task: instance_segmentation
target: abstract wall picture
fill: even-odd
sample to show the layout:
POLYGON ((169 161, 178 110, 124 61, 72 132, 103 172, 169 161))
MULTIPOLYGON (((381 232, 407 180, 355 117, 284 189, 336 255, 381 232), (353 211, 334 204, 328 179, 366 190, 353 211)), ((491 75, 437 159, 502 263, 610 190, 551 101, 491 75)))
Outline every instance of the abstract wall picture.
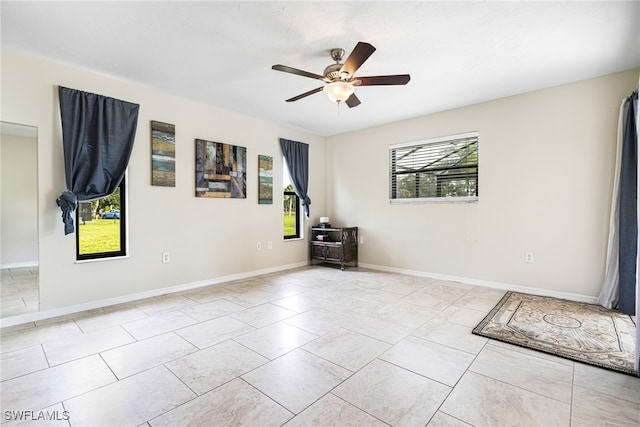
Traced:
POLYGON ((219 198, 246 198, 246 147, 235 146, 206 140, 196 139, 195 159, 196 179, 196 197, 219 198))
POLYGON ((151 121, 152 176, 151 179, 151 185, 156 186, 175 187, 175 125, 155 121, 151 121))
POLYGON ((258 156, 259 170, 259 184, 258 182, 259 190, 259 204, 273 204, 273 158, 269 156, 260 155, 258 156))

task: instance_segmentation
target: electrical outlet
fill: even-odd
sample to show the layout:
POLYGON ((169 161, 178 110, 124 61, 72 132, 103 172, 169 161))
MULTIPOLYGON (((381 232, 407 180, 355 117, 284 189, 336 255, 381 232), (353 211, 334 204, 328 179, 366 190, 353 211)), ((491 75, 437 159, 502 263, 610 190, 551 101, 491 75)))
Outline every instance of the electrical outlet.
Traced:
POLYGON ((256 246, 256 250, 259 251, 261 251, 261 243, 259 242, 257 242, 256 246))
POLYGON ((269 250, 273 249, 273 245, 272 241, 268 241, 268 242, 267 246, 269 250))
POLYGON ((525 262, 528 263, 533 263, 534 261, 534 256, 533 252, 525 252, 525 262))
POLYGON ((169 263, 170 261, 170 253, 168 252, 163 252, 162 255, 162 263, 169 263))

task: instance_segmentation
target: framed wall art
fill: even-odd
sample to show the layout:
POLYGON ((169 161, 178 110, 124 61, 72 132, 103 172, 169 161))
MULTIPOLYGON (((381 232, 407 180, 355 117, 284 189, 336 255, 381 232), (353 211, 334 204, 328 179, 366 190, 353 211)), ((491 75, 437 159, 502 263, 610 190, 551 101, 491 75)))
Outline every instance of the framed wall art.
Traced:
POLYGON ((155 121, 151 121, 151 164, 152 168, 151 181, 151 186, 156 186, 175 187, 176 178, 175 173, 175 125, 155 121))
POLYGON ((246 147, 230 145, 206 140, 196 139, 195 156, 196 189, 195 193, 196 197, 217 198, 246 198, 246 147))
POLYGON ((273 204, 273 158, 269 156, 259 155, 258 158, 259 170, 258 177, 259 175, 258 190, 259 204, 273 204))

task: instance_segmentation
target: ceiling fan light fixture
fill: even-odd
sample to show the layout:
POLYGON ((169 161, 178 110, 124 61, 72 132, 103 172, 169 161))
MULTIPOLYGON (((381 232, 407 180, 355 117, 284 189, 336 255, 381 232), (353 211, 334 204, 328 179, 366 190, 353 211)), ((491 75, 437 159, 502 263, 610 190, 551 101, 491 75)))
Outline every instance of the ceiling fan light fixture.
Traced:
POLYGON ((331 101, 337 103, 344 102, 352 95, 354 91, 354 87, 349 83, 342 81, 338 81, 327 84, 322 89, 331 101))

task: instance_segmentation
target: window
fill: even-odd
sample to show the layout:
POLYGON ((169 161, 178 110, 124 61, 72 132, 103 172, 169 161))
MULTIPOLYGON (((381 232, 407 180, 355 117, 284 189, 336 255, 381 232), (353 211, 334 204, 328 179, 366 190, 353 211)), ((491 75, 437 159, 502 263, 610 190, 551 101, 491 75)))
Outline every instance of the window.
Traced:
POLYGON ((475 201, 478 197, 478 132, 467 133, 403 144, 394 145, 389 147, 390 157, 390 201, 417 201, 442 200, 475 201))
POLYGON ((125 178, 120 185, 112 195, 89 202, 80 202, 76 211, 76 260, 86 260, 126 256, 126 233, 125 178))
POLYGON ((294 191, 290 179, 286 165, 286 162, 283 162, 283 168, 284 198, 283 215, 284 235, 284 239, 296 239, 301 237, 300 228, 300 219, 298 214, 300 211, 300 200, 294 191))
POLYGON ((298 215, 300 203, 299 198, 291 188, 289 192, 285 187, 284 196, 284 239, 300 238, 300 223, 298 215))

